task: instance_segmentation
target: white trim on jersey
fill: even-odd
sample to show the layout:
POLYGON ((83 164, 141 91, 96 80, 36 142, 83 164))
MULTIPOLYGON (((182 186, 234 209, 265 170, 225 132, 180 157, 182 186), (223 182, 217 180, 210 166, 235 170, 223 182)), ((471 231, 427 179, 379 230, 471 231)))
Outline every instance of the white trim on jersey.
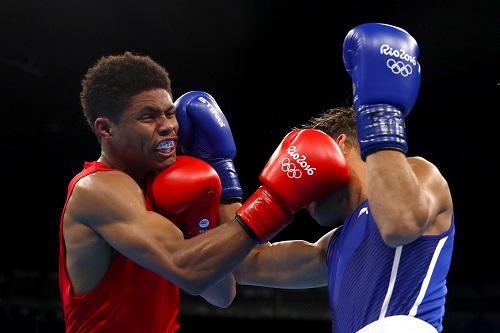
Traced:
POLYGON ((397 248, 396 246, 394 257, 389 284, 386 295, 384 299, 379 318, 380 319, 384 318, 388 308, 393 291, 396 280, 397 274, 403 246, 398 246, 397 248))
POLYGON ((415 302, 408 315, 411 316, 415 316, 420 305, 425 295, 427 290, 438 258, 443 247, 445 243, 448 238, 448 235, 438 242, 425 277, 422 284, 421 288, 415 302))

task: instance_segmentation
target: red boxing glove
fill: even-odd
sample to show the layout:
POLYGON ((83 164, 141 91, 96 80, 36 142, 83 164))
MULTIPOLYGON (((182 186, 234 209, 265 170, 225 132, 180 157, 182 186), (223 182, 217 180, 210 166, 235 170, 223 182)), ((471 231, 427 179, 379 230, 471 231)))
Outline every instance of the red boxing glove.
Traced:
POLYGON ((219 204, 221 195, 221 183, 217 173, 209 164, 199 159, 188 156, 178 156, 176 162, 165 169, 158 174, 148 182, 147 191, 148 195, 151 199, 154 210, 174 222, 183 232, 186 238, 190 238, 207 231, 217 225, 217 220, 219 204))
POLYGON ((336 142, 328 135, 321 131, 313 129, 296 130, 288 134, 275 151, 266 165, 259 178, 263 185, 237 210, 237 221, 250 233, 261 241, 266 241, 272 238, 288 224, 289 224, 294 213, 314 201, 341 188, 349 179, 348 167, 345 159, 336 142))

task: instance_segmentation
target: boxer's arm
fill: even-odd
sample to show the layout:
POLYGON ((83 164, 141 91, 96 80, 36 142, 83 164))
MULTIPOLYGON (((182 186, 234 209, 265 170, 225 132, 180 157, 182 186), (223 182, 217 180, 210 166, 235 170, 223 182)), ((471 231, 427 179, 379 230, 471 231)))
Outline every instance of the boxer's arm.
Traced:
POLYGON ((394 247, 410 243, 434 227, 433 233, 451 222, 451 199, 446 182, 433 165, 423 160, 417 161, 410 164, 405 155, 408 150, 405 126, 405 118, 411 111, 417 99, 420 86, 421 67, 418 61, 419 49, 416 40, 405 30, 391 25, 376 23, 368 23, 357 26, 348 33, 344 41, 343 57, 346 70, 352 77, 357 134, 362 158, 367 162, 368 197, 371 210, 385 243, 394 247), (408 70, 408 75, 399 75, 388 69, 389 63, 396 60, 382 49, 389 45, 395 49, 403 49, 407 57, 401 58, 399 63, 408 70), (438 215, 449 215, 438 219, 438 215), (435 229, 436 220, 440 225, 435 229))
POLYGON ((238 267, 234 273, 238 284, 259 286, 288 289, 298 289, 322 287, 327 285, 327 272, 326 257, 328 245, 332 236, 337 229, 335 229, 322 236, 315 244, 300 240, 296 240, 262 244, 255 247, 243 262, 238 267))
POLYGON ((230 306, 236 296, 236 282, 233 274, 230 273, 220 281, 213 285, 209 287, 199 295, 202 297, 208 302, 213 305, 222 308, 226 308, 230 306))
MULTIPOLYGON (((236 295, 236 282, 233 274, 231 272, 222 280, 216 284, 210 287, 200 295, 208 302, 218 307, 225 308, 231 304, 236 295)), ((230 222, 234 219, 236 209, 240 207, 242 203, 236 202, 227 204, 221 203, 219 207, 218 224, 219 225, 230 222)))
POLYGON ((146 209, 144 197, 140 188, 130 177, 120 172, 110 171, 90 175, 78 183, 68 204, 67 214, 71 214, 72 219, 90 227, 108 242, 117 251, 142 266, 159 274, 191 294, 199 294, 231 272, 235 267, 249 252, 255 243, 237 222, 227 223, 199 236, 185 240, 181 231, 172 223, 161 215, 146 209))
MULTIPOLYGON (((451 195, 446 181, 435 166, 421 158, 407 158, 402 153, 395 151, 379 151, 367 156, 368 196, 371 210, 382 236, 387 244, 394 247, 412 242, 433 227, 438 216, 442 214, 451 214, 451 195)), ((443 232, 449 228, 452 219, 440 219, 442 225, 436 227, 437 233, 443 232)))
POLYGON ((221 203, 219 207, 218 216, 218 225, 224 224, 233 220, 234 220, 236 210, 242 206, 243 205, 239 202, 235 202, 231 203, 221 203))

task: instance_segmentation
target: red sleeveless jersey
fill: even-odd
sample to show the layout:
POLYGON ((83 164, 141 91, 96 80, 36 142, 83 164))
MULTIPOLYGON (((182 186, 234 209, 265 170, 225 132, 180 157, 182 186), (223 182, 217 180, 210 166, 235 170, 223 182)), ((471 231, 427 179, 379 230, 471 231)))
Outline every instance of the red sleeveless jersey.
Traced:
MULTIPOLYGON (((99 162, 85 163, 84 169, 72 179, 69 185, 66 202, 60 220, 60 229, 59 284, 67 333, 123 333, 127 332, 170 333, 176 332, 180 327, 178 318, 180 303, 179 288, 155 273, 139 266, 124 256, 117 254, 104 277, 94 289, 86 294, 77 296, 73 294, 66 267, 66 255, 63 234, 63 218, 68 202, 76 183, 82 178, 95 172, 115 170, 99 162)), ((146 196, 147 208, 151 209, 150 201, 146 196)))

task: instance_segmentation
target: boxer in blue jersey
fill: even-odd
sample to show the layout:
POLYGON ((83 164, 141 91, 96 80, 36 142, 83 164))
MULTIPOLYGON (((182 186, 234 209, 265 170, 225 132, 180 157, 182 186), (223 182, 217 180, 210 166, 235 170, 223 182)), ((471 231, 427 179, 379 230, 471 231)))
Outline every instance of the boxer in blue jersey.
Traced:
POLYGON ((348 163, 351 181, 344 188, 312 203, 308 208, 311 215, 319 224, 337 227, 313 243, 298 240, 264 244, 255 248, 235 273, 237 281, 242 284, 282 288, 308 288, 328 286, 332 320, 332 331, 336 333, 403 332, 441 332, 447 291, 446 280, 452 254, 454 237, 453 204, 448 184, 435 165, 419 157, 407 157, 408 146, 405 131, 405 118, 413 108, 419 91, 421 70, 418 60, 418 47, 414 38, 403 29, 385 24, 371 23, 358 26, 350 31, 344 40, 343 51, 344 64, 353 82, 354 106, 331 109, 312 119, 306 126, 327 132, 339 145, 348 163))

